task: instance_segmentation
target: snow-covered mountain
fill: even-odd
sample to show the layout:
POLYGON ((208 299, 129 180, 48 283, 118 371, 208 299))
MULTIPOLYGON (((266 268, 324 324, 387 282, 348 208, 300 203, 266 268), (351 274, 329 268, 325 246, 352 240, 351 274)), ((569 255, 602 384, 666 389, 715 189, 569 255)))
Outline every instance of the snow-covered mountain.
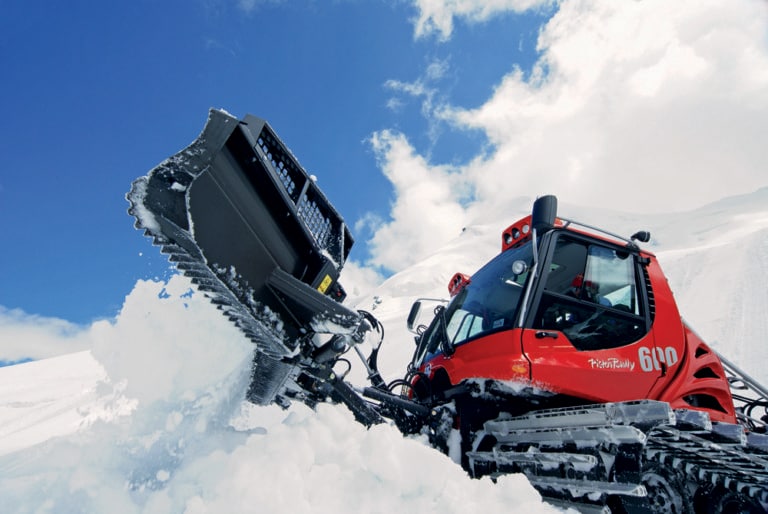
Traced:
MULTIPOLYGON (((92 350, 0 369, 0 503, 7 512, 219 513, 224 512, 555 512, 521 476, 504 477, 498 484, 469 479, 460 467, 416 438, 403 438, 393 426, 378 426, 366 431, 342 406, 321 405, 315 412, 299 404, 286 411, 273 407, 258 407, 242 402, 250 367, 251 346, 183 277, 175 276, 167 283, 138 281, 115 320, 97 322, 89 329, 92 350)), ((727 199, 692 212, 648 216, 609 212, 561 204, 560 214, 624 234, 647 228, 654 235, 649 247, 659 255, 683 314, 705 339, 762 382, 768 383, 765 369, 768 259, 768 188, 749 195, 727 199)), ((499 222, 469 226, 453 241, 419 263, 395 275, 371 293, 356 299, 357 307, 370 310, 385 324, 386 340, 380 359, 380 368, 389 379, 401 376, 413 350, 413 340, 403 323, 415 297, 445 297, 447 281, 456 270, 471 273, 499 250, 501 230, 528 208, 531 203, 499 215, 499 222)))

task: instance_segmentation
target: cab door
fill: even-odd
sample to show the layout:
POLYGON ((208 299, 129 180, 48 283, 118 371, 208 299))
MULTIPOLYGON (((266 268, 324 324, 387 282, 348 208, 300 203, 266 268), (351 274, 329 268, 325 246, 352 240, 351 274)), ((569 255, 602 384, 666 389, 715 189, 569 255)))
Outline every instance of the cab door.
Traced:
POLYGON ((653 353, 654 341, 648 316, 647 298, 642 288, 641 271, 638 255, 623 248, 573 234, 558 231, 549 242, 549 255, 544 261, 543 272, 522 336, 523 351, 530 362, 532 382, 544 389, 590 401, 617 401, 645 398, 659 377, 659 370, 645 366, 641 358, 648 353, 653 353))

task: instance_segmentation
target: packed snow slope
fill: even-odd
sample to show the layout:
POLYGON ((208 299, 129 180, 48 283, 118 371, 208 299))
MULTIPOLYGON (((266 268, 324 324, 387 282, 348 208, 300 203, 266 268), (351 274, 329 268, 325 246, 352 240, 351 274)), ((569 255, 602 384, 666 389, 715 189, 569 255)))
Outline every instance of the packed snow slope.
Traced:
MULTIPOLYGON (((167 282, 138 281, 115 320, 98 322, 87 329, 91 350, 0 369, 0 503, 7 512, 167 513, 272 512, 558 512, 545 503, 522 476, 503 477, 497 484, 469 479, 459 466, 417 438, 403 438, 395 428, 385 425, 366 430, 341 406, 322 405, 314 412, 299 404, 286 411, 273 407, 256 407, 243 402, 253 347, 183 277, 175 276, 167 282)), ((648 247, 659 255, 684 316, 708 342, 762 382, 768 383, 765 368, 768 259, 768 188, 747 196, 728 199, 690 213, 645 217, 561 205, 560 214, 624 234, 647 228, 654 236, 648 247)), ((532 199, 521 199, 491 223, 471 225, 434 255, 390 278, 373 292, 353 298, 358 308, 371 310, 386 326, 386 338, 379 363, 387 379, 400 377, 413 350, 413 338, 403 327, 409 306, 416 297, 445 297, 447 281, 456 270, 470 273, 500 250, 500 230, 530 209, 532 199)))

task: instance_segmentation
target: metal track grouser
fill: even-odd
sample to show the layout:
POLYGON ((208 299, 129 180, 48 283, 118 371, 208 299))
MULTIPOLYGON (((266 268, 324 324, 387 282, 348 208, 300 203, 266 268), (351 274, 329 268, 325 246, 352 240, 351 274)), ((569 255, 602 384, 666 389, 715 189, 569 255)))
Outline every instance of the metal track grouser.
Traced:
POLYGON ((387 385, 376 367, 383 329, 372 314, 344 307, 345 291, 337 279, 354 240, 340 215, 265 120, 248 115, 242 121, 220 110, 211 110, 207 124, 196 141, 135 181, 127 196, 136 224, 255 345, 249 401, 286 406, 292 401, 344 403, 362 424, 393 423, 405 434, 427 434, 433 446, 455 457, 473 478, 523 472, 548 502, 586 512, 768 513, 768 390, 706 345, 682 319, 656 256, 638 246, 651 237, 643 230, 627 238, 558 216, 555 196, 536 199, 531 214, 510 225, 501 235, 501 252, 471 276, 457 273, 448 283, 449 301, 416 300, 406 323, 416 335, 416 350, 403 378, 387 385), (362 359, 371 385, 361 390, 344 381, 347 352, 366 339, 374 339, 372 355, 362 359))

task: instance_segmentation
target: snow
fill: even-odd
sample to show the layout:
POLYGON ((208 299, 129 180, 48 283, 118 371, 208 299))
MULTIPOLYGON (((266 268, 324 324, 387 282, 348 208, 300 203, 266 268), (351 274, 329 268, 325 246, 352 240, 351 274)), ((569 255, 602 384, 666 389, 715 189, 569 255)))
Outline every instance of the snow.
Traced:
POLYGON ((151 211, 144 206, 143 199, 147 193, 148 180, 144 177, 134 180, 132 187, 132 191, 128 196, 133 208, 134 215, 138 219, 141 226, 157 234, 161 233, 161 228, 154 215, 151 211))
MULTIPOLYGON (((503 477, 498 483, 471 479, 448 457, 432 449, 420 438, 405 438, 390 424, 366 429, 342 406, 321 405, 314 411, 300 404, 283 411, 276 406, 258 407, 242 401, 249 378, 252 345, 183 277, 173 276, 168 282, 138 281, 115 319, 97 322, 83 330, 90 349, 0 369, 0 501, 5 512, 36 513, 85 512, 147 513, 282 512, 560 512, 545 502, 522 476, 503 477)), ((768 228, 765 213, 767 189, 735 200, 725 201, 689 213, 648 217, 561 206, 562 215, 589 222, 626 235, 645 227, 654 237, 648 246, 658 254, 684 316, 703 338, 762 383, 768 383, 765 367, 768 300, 764 287, 768 269, 768 228)), ((408 310, 416 297, 447 297, 446 284, 455 271, 470 273, 499 250, 501 229, 514 220, 501 213, 498 225, 474 225, 431 256, 391 278, 373 291, 356 299, 356 307, 371 310, 387 329, 378 363, 386 380, 400 378, 414 349, 413 336, 404 328, 408 310)), ((357 361, 351 379, 362 384, 365 372, 357 361)), ((21 337, 25 331, 14 324, 14 334, 21 337)))
POLYGON ((0 454, 4 454, 42 442, 52 437, 67 434, 77 430, 86 418, 82 415, 88 407, 98 401, 95 384, 106 377, 103 368, 91 358, 90 352, 85 351, 30 363, 24 366, 13 366, 2 370, 3 386, 0 390, 0 419, 4 420, 0 429, 0 454))
POLYGON ((354 421, 353 415, 342 406, 320 405, 315 412, 300 404, 284 411, 276 407, 259 407, 242 402, 248 382, 252 347, 199 292, 190 294, 190 282, 176 275, 167 282, 138 281, 114 322, 100 324, 92 330, 95 341, 92 350, 0 369, 0 499, 6 512, 180 513, 191 514, 219 512, 389 512, 418 510, 425 512, 509 511, 554 512, 522 476, 505 477, 496 485, 489 480, 470 480, 460 467, 419 439, 403 437, 395 427, 381 424, 368 430, 354 421))

